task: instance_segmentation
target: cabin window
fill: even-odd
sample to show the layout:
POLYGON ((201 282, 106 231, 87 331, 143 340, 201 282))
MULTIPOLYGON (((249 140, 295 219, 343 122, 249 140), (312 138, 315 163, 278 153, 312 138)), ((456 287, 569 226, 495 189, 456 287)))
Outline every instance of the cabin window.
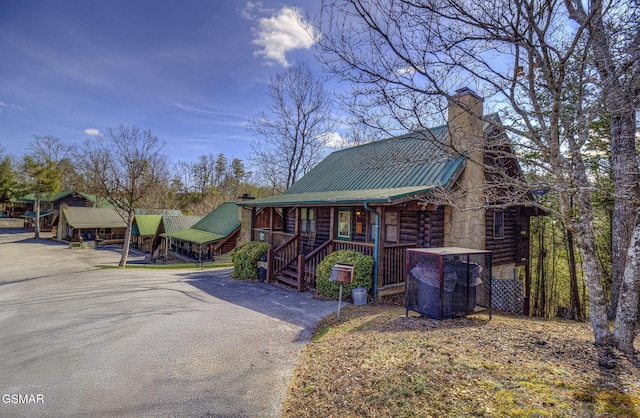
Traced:
POLYGON ((351 210, 340 210, 338 214, 338 228, 337 237, 340 238, 350 239, 352 237, 351 222, 351 210))
POLYGON ((398 243, 399 229, 399 219, 398 212, 392 211, 387 211, 384 216, 385 220, 385 242, 394 244, 398 243))
POLYGON ((315 209, 311 208, 301 208, 301 222, 300 229, 301 233, 305 234, 310 233, 315 233, 316 231, 315 209))
POLYGON ((376 235, 376 221, 377 215, 370 213, 369 220, 369 240, 371 241, 375 241, 376 235))
POLYGON ((504 212, 502 211, 495 211, 494 213, 493 234, 494 238, 504 238, 504 212))

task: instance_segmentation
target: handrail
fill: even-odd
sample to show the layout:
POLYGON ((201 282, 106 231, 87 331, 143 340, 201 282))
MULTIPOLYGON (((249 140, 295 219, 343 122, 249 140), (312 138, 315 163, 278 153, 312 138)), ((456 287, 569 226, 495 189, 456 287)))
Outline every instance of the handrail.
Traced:
POLYGON ((412 243, 408 243, 392 244, 386 244, 382 247, 385 249, 390 248, 415 248, 417 245, 416 241, 412 243))
POLYGON ((332 244, 333 240, 328 240, 321 245, 305 256, 305 262, 313 257, 314 257, 328 246, 332 244))
POLYGON ((272 251, 272 255, 273 275, 275 276, 289 266, 296 260, 298 253, 297 249, 297 245, 299 241, 300 235, 296 234, 295 236, 288 240, 279 247, 272 251), (276 256, 282 253, 285 253, 285 258, 281 260, 277 260, 276 256), (286 257, 288 251, 290 257, 286 257), (291 249, 293 243, 293 252, 291 249), (276 266, 276 260, 278 261, 276 266))
POLYGON ((313 251, 304 257, 304 265, 299 274, 302 273, 298 280, 304 282, 306 287, 315 287, 316 269, 321 260, 322 259, 332 252, 333 246, 333 240, 329 239, 313 251))
POLYGON ((299 238, 299 235, 295 235, 292 237, 280 246, 274 249, 274 255, 279 253, 283 251, 283 249, 289 245, 294 241, 299 238))

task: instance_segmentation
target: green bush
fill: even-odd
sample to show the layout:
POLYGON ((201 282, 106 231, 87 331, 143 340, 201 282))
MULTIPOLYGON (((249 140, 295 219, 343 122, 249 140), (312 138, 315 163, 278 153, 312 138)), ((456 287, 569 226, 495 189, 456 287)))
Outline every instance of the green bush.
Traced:
POLYGON ((332 267, 337 263, 348 264, 354 265, 354 275, 352 284, 343 284, 343 295, 350 295, 353 288, 358 287, 365 287, 368 291, 372 285, 373 258, 354 251, 343 250, 334 252, 330 254, 323 260, 319 264, 316 271, 316 289, 319 294, 332 297, 336 299, 339 297, 340 284, 334 281, 330 281, 331 271, 332 267))
POLYGON ((234 268, 233 272, 231 276, 235 278, 246 279, 257 279, 259 272, 257 264, 260 259, 267 254, 267 250, 272 247, 270 243, 264 242, 253 241, 244 244, 236 248, 230 252, 234 268))

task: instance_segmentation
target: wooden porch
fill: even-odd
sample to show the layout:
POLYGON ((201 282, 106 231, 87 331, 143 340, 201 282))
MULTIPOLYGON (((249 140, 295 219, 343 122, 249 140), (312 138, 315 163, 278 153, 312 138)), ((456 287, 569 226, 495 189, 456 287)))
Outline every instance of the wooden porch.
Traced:
MULTIPOLYGON (((291 288, 300 292, 316 288, 316 270, 319 263, 333 251, 346 250, 356 251, 365 255, 374 256, 375 244, 368 242, 359 242, 330 239, 315 247, 307 245, 309 237, 278 231, 256 228, 253 232, 253 239, 257 241, 263 241, 271 243, 274 247, 267 252, 267 282, 274 282, 291 288)), ((404 256, 406 248, 415 248, 417 243, 402 243, 404 244, 382 245, 379 253, 377 287, 377 296, 385 296, 404 292, 405 272, 404 256)))

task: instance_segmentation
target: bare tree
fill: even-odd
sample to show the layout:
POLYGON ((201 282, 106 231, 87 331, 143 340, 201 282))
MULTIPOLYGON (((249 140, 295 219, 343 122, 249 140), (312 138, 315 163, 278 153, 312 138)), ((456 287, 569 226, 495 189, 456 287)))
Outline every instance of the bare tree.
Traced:
MULTIPOLYGON (((614 212, 612 230, 612 286, 609 319, 616 316, 619 293, 624 276, 627 254, 638 208, 638 164, 636 152, 636 111, 639 104, 640 82, 640 12, 637 2, 634 6, 628 2, 610 1, 594 1, 587 6, 578 0, 565 0, 566 7, 572 19, 577 23, 587 28, 589 35, 591 62, 598 72, 602 89, 604 104, 609 117, 611 137, 611 151, 615 188, 614 212)), ((627 306, 623 310, 628 312, 631 307, 627 306)))
POLYGON ((122 255, 119 266, 124 268, 128 257, 131 234, 131 228, 136 209, 146 196, 159 187, 166 185, 168 181, 168 165, 166 157, 162 152, 164 145, 150 130, 142 131, 137 126, 129 126, 121 125, 116 128, 108 128, 105 134, 86 141, 79 157, 82 171, 91 184, 98 195, 104 198, 117 209, 127 224, 124 240, 122 255))
MULTIPOLYGON (((605 111, 610 114, 617 113, 620 120, 610 134, 620 156, 613 164, 621 164, 631 175, 616 175, 616 198, 631 202, 635 197, 637 162, 628 138, 635 134, 635 113, 638 103, 638 11, 622 0, 582 2, 575 0, 555 2, 491 0, 487 1, 437 0, 325 0, 315 28, 321 33, 319 57, 328 69, 354 86, 349 99, 358 118, 387 131, 395 127, 411 129, 433 126, 446 101, 457 101, 451 92, 470 85, 501 113, 502 124, 517 143, 512 147, 498 147, 499 156, 526 160, 534 169, 542 186, 550 190, 560 204, 558 214, 574 237, 582 255, 590 302, 589 311, 596 344, 604 345, 613 341, 607 320, 607 302, 602 283, 602 270, 599 264, 593 222, 592 194, 597 191, 587 175, 583 152, 588 141, 591 124, 605 111), (622 80, 620 89, 612 88, 613 80, 622 80)), ((493 185, 502 191, 487 202, 530 204, 524 199, 530 190, 525 182, 510 179, 498 171, 493 171, 493 185), (508 190, 511 202, 496 200, 508 190), (499 180, 509 185, 500 187, 499 180)), ((625 273, 625 288, 630 294, 623 307, 625 320, 636 317, 638 277, 632 270, 625 273)), ((625 335, 616 337, 619 348, 628 351, 634 335, 632 321, 617 321, 614 327, 625 335)), ((631 252, 626 269, 635 266, 631 252)), ((484 118, 487 124, 496 123, 491 118, 484 118)), ((461 151, 451 144, 453 153, 461 151)))
POLYGON ((329 134, 334 126, 331 116, 331 95, 325 90, 321 81, 313 76, 307 63, 300 63, 287 68, 284 72, 273 76, 268 88, 268 94, 271 100, 268 113, 260 112, 252 117, 247 128, 254 133, 255 139, 252 143, 252 155, 250 159, 275 192, 281 192, 290 186, 322 159, 324 148, 329 139, 329 134))

